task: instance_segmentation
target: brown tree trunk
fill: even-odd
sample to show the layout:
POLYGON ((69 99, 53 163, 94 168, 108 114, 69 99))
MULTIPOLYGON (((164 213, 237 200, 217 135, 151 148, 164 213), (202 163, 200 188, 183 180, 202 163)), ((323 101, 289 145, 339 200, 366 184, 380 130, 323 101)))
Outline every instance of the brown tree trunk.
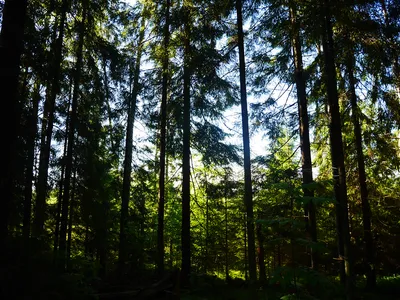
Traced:
POLYGON ((70 124, 70 110, 72 99, 72 79, 71 81, 69 95, 69 101, 67 109, 66 126, 65 131, 64 142, 63 153, 61 163, 61 171, 59 184, 59 188, 57 200, 57 206, 55 219, 56 221, 54 237, 53 250, 54 260, 55 264, 57 262, 60 230, 61 212, 62 204, 64 176, 65 172, 65 162, 67 153, 69 122, 70 124))
POLYGON ((245 275, 245 279, 247 282, 249 278, 248 271, 248 261, 247 254, 248 256, 247 238, 247 218, 245 213, 244 216, 244 261, 245 275))
POLYGON ((259 275, 259 279, 261 283, 265 283, 266 281, 266 274, 265 259, 264 240, 264 236, 262 230, 262 226, 261 224, 257 224, 256 228, 258 241, 258 255, 259 275))
POLYGON ((168 92, 169 70, 169 56, 168 52, 169 44, 169 28, 170 0, 167 0, 165 8, 164 42, 164 48, 162 72, 163 72, 162 79, 162 92, 160 120, 160 160, 159 183, 158 221, 157 243, 158 253, 158 263, 157 261, 158 274, 160 278, 163 276, 164 270, 164 258, 165 254, 164 235, 164 221, 165 199, 165 190, 166 148, 166 137, 167 115, 167 100, 168 92))
POLYGON ((209 235, 209 225, 210 221, 209 206, 209 198, 207 192, 208 181, 207 180, 207 174, 205 171, 205 184, 206 196, 205 194, 206 200, 206 220, 205 247, 204 266, 204 273, 207 274, 208 268, 208 259, 209 235))
POLYGON ((68 213, 70 201, 71 181, 73 166, 73 155, 75 140, 75 131, 78 121, 77 116, 78 104, 78 100, 80 88, 80 82, 82 70, 83 58, 83 50, 86 27, 86 23, 88 4, 88 0, 84 0, 82 3, 82 19, 78 28, 79 40, 76 55, 76 59, 74 79, 73 97, 72 98, 70 123, 68 133, 68 142, 65 166, 64 190, 61 213, 60 240, 59 238, 60 265, 60 269, 64 270, 66 266, 67 256, 66 252, 67 248, 66 238, 68 225, 68 213))
POLYGON ((23 42, 27 5, 28 0, 6 0, 4 4, 0 40, 1 44, 0 51, 0 89, 8 92, 3 94, 1 101, 2 105, 0 118, 2 131, 2 139, 7 142, 7 147, 3 147, 4 153, 2 157, 4 163, 2 167, 0 182, 1 207, 0 212, 0 248, 3 248, 4 243, 8 233, 8 225, 10 205, 13 202, 15 170, 16 155, 17 149, 17 141, 20 129, 21 112, 18 92, 19 86, 20 64, 20 60, 23 49, 23 42))
POLYGON ((76 169, 73 176, 73 177, 71 198, 69 210, 68 231, 67 253, 67 271, 70 272, 72 267, 71 262, 71 257, 72 237, 73 218, 74 216, 75 197, 76 185, 76 169))
POLYGON ((190 104, 191 106, 190 95, 191 67, 191 55, 190 34, 191 36, 190 28, 191 24, 190 19, 190 5, 189 0, 184 0, 184 59, 183 82, 183 150, 182 173, 182 231, 181 235, 182 251, 182 269, 181 273, 182 281, 182 285, 188 285, 191 268, 191 251, 190 246, 191 242, 190 231, 190 116, 190 104))
POLYGON ((107 107, 107 111, 109 124, 109 132, 111 148, 111 153, 112 151, 113 155, 117 156, 114 141, 113 131, 112 116, 112 112, 110 104, 110 92, 108 79, 107 72, 107 68, 106 59, 104 59, 103 62, 104 85, 105 93, 105 102, 107 107))
POLYGON ((29 116, 29 134, 27 138, 27 142, 28 150, 26 166, 25 187, 24 194, 25 192, 24 205, 23 230, 23 235, 26 247, 29 248, 28 243, 30 235, 31 224, 32 202, 32 186, 34 167, 35 149, 35 145, 37 130, 37 121, 38 111, 40 99, 40 84, 36 82, 34 89, 32 99, 32 107, 29 116))
POLYGON ((139 90, 139 81, 141 58, 143 45, 145 25, 145 20, 142 16, 141 26, 137 50, 137 54, 133 76, 132 89, 129 102, 128 113, 128 118, 126 134, 125 156, 124 163, 123 186, 121 204, 120 229, 119 254, 119 264, 121 276, 125 271, 125 264, 127 260, 127 236, 126 231, 128 224, 128 213, 131 183, 132 163, 133 141, 133 129, 137 103, 137 97, 139 90))
POLYGON ((51 64, 49 64, 49 74, 51 74, 50 78, 52 78, 46 98, 44 108, 41 132, 41 142, 40 147, 39 168, 35 212, 33 231, 34 235, 38 237, 42 235, 44 231, 45 213, 46 205, 48 172, 52 137, 53 131, 55 106, 57 94, 59 93, 60 87, 59 83, 60 79, 64 33, 65 28, 66 16, 69 5, 69 1, 63 0, 61 10, 60 24, 58 30, 59 34, 53 46, 54 55, 51 64))
POLYGON ((225 175, 225 179, 224 196, 224 205, 225 211, 224 209, 225 215, 225 275, 227 282, 230 278, 229 273, 229 253, 228 234, 228 208, 227 195, 228 191, 227 186, 228 177, 229 176, 225 175))
MULTIPOLYGON (((294 3, 290 9, 292 31, 292 45, 295 70, 295 79, 297 94, 300 135, 300 141, 302 165, 302 181, 304 186, 313 182, 312 165, 309 130, 309 121, 306 88, 306 83, 303 75, 304 73, 302 55, 301 40, 299 32, 299 25, 296 19, 296 12, 295 5, 294 3)), ((303 187, 304 196, 307 197, 309 202, 305 206, 306 229, 312 242, 317 243, 317 231, 315 205, 311 199, 315 196, 313 190, 303 187)), ((317 253, 311 249, 311 267, 317 270, 318 264, 317 253)))
POLYGON ((335 66, 335 61, 333 39, 333 33, 331 21, 330 4, 330 0, 322 0, 322 10, 324 13, 324 30, 322 42, 323 48, 325 72, 324 72, 327 91, 328 104, 330 119, 330 141, 333 177, 334 183, 334 189, 336 201, 336 218, 338 238, 339 257, 341 264, 341 273, 342 279, 345 283, 347 299, 352 299, 353 281, 353 265, 351 247, 349 225, 347 192, 342 135, 341 118, 340 114, 337 87, 337 78, 335 66))
POLYGON ((245 188, 244 201, 246 209, 247 219, 248 250, 249 270, 249 277, 251 281, 256 281, 257 277, 256 270, 255 243, 254 223, 253 208, 252 191, 251 172, 250 151, 249 126, 248 123, 247 96, 246 83, 245 64, 244 41, 242 7, 242 0, 236 0, 237 23, 238 31, 239 64, 240 72, 240 89, 241 107, 244 154, 244 174, 245 188))
POLYGON ((362 143, 362 133, 357 102, 356 87, 355 89, 356 82, 354 76, 354 65, 355 65, 353 53, 350 53, 348 58, 346 67, 348 75, 350 94, 350 100, 352 112, 352 119, 354 130, 355 139, 357 156, 359 181, 363 215, 363 225, 365 248, 365 264, 367 268, 367 288, 372 289, 376 287, 375 255, 375 246, 373 240, 371 228, 371 210, 368 197, 368 190, 366 180, 366 175, 364 157, 362 143))

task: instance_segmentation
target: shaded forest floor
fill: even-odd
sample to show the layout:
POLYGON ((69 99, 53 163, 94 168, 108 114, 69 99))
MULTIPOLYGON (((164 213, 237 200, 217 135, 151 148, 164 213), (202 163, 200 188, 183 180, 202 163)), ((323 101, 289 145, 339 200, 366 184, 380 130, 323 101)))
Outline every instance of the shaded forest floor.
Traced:
MULTIPOLYGON (((321 286, 319 289, 307 289, 302 286, 296 287, 292 285, 284 287, 276 286, 269 284, 262 287, 239 287, 226 284, 214 287, 204 288, 195 288, 182 294, 182 300, 241 300, 254 299, 258 300, 293 299, 319 299, 334 300, 345 299, 344 292, 340 285, 335 285, 328 287, 321 286)), ((367 300, 379 299, 396 300, 400 299, 400 277, 393 277, 379 279, 378 286, 374 291, 366 292, 362 288, 358 288, 354 294, 354 299, 367 300)))
MULTIPOLYGON (((169 279, 163 283, 144 284, 140 286, 135 284, 129 285, 111 285, 89 274, 61 274, 51 270, 43 265, 41 270, 32 271, 21 266, 18 272, 16 268, 12 270, 2 270, 1 283, 1 299, 36 299, 45 300, 49 299, 108 300, 122 300, 126 299, 137 300, 242 300, 253 299, 257 300, 294 299, 310 299, 333 300, 346 299, 340 285, 332 282, 327 286, 321 286, 317 288, 306 288, 301 285, 295 286, 291 284, 283 287, 278 285, 269 283, 263 286, 257 285, 248 287, 244 280, 235 280, 231 283, 209 276, 203 277, 204 281, 192 284, 190 288, 174 287, 174 282, 169 279)), ((354 299, 366 300, 381 299, 396 300, 400 299, 400 276, 389 278, 381 278, 375 291, 366 293, 362 288, 356 290, 354 299)))
MULTIPOLYGON (((62 273, 55 265, 52 254, 48 249, 41 251, 36 247, 32 245, 36 251, 26 256, 20 247, 11 247, 1 256, 0 277, 0 299, 37 299, 41 300, 54 299, 66 300, 70 299, 83 300, 96 299, 101 300, 106 299, 117 300, 121 299, 144 300, 180 299, 185 300, 240 300, 253 299, 257 300, 276 299, 315 299, 328 300, 345 299, 343 288, 339 283, 332 278, 321 273, 307 271, 301 274, 301 267, 294 269, 297 275, 295 283, 289 268, 283 267, 280 273, 288 275, 279 279, 270 278, 264 286, 258 283, 250 286, 243 279, 235 278, 228 281, 209 275, 195 273, 191 278, 190 288, 185 288, 181 286, 175 272, 167 272, 163 279, 158 280, 154 270, 131 271, 129 275, 120 277, 117 272, 110 269, 105 279, 100 279, 98 265, 91 260, 80 258, 76 258, 71 261, 71 271, 62 273)), ((372 292, 364 292, 365 282, 358 281, 354 299, 366 300, 381 299, 396 300, 400 299, 400 275, 378 277, 378 287, 372 292)))

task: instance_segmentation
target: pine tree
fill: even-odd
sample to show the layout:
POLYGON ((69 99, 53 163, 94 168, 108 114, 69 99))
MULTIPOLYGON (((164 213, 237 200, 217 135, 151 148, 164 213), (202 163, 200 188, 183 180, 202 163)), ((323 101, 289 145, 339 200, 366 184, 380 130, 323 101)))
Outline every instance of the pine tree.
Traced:
POLYGON ((190 110, 191 98, 190 100, 191 71, 191 47, 190 43, 191 31, 191 2, 187 0, 183 4, 183 19, 184 33, 183 42, 184 46, 183 87, 183 149, 182 172, 182 235, 181 239, 182 247, 182 283, 186 285, 189 283, 189 278, 191 270, 191 248, 190 225, 190 126, 190 116, 191 118, 190 110))
MULTIPOLYGON (((301 153, 302 167, 303 185, 311 184, 313 182, 312 165, 310 139, 309 127, 308 104, 306 89, 306 82, 304 77, 303 60, 301 41, 299 30, 299 25, 297 19, 296 4, 291 3, 290 12, 291 24, 293 32, 292 35, 292 45, 293 57, 295 68, 295 75, 294 73, 297 95, 299 121, 300 141, 301 153)), ((306 227, 311 239, 314 243, 317 242, 317 236, 316 215, 315 206, 312 200, 309 201, 305 208, 306 227)), ((317 269, 318 265, 317 255, 316 252, 311 250, 311 267, 317 269)), ((304 196, 310 199, 315 196, 312 190, 303 187, 304 196)))
POLYGON ((334 46, 331 14, 330 12, 332 8, 329 0, 323 0, 321 3, 321 9, 323 13, 323 27, 322 42, 324 58, 325 76, 325 82, 327 89, 327 94, 330 122, 329 128, 330 134, 330 143, 335 196, 336 200, 336 216, 339 251, 339 258, 341 261, 341 278, 346 286, 346 295, 348 299, 352 299, 353 279, 353 259, 351 251, 348 209, 347 189, 342 136, 341 119, 339 108, 337 85, 337 78, 335 66, 334 46))
POLYGON ((245 71, 246 73, 244 46, 243 20, 242 11, 242 4, 241 0, 236 0, 237 23, 238 31, 239 64, 240 72, 240 87, 241 109, 242 121, 244 156, 245 190, 244 199, 246 210, 247 225, 248 245, 249 274, 250 280, 255 281, 257 277, 256 272, 255 245, 254 222, 252 192, 251 174, 250 153, 249 124, 248 126, 247 96, 246 83, 246 78, 245 71))
POLYGON ((71 108, 71 112, 70 123, 68 127, 68 142, 65 166, 65 172, 61 213, 60 237, 59 241, 60 263, 60 269, 64 270, 68 262, 67 253, 67 234, 70 203, 71 187, 71 182, 73 170, 73 162, 75 142, 75 133, 77 125, 77 118, 79 99, 80 86, 83 66, 83 59, 84 39, 85 39, 89 5, 88 1, 84 0, 82 4, 82 19, 79 24, 78 31, 78 43, 77 47, 74 77, 74 84, 71 108))
POLYGON ((0 37, 1 41, 0 54, 0 82, 2 90, 7 92, 6 100, 2 101, 3 105, 1 118, 2 122, 2 137, 6 140, 8 145, 4 154, 5 166, 1 173, 0 184, 0 190, 2 201, 0 232, 0 247, 2 248, 7 235, 10 205, 14 196, 14 178, 17 176, 14 173, 14 164, 17 159, 16 155, 17 151, 17 141, 20 129, 21 110, 18 93, 19 85, 20 61, 23 48, 24 28, 28 1, 24 0, 8 0, 4 2, 1 32, 0 37), (7 122, 11 119, 11 125, 7 122))
POLYGON ((62 55, 67 13, 69 6, 69 1, 65 0, 61 3, 59 25, 58 29, 54 29, 54 36, 58 30, 58 35, 53 43, 52 48, 53 52, 51 58, 51 63, 48 65, 50 77, 44 108, 41 130, 40 152, 39 167, 39 171, 36 189, 37 189, 35 212, 33 231, 35 236, 39 237, 43 234, 44 228, 47 191, 49 163, 50 159, 51 143, 53 134, 54 118, 56 102, 56 98, 60 91, 60 82, 61 64, 63 59, 62 55))
POLYGON ((124 271, 124 266, 127 260, 127 240, 128 238, 126 232, 128 224, 129 210, 128 212, 129 205, 131 181, 132 165, 133 137, 133 127, 137 104, 137 98, 139 91, 139 85, 141 58, 143 49, 143 45, 145 26, 145 18, 143 14, 142 18, 136 54, 136 59, 132 76, 131 90, 128 102, 128 119, 126 131, 125 149, 124 168, 123 181, 121 206, 120 229, 119 254, 119 262, 121 269, 121 276, 124 271))
POLYGON ((158 251, 158 272, 160 276, 164 271, 164 257, 165 253, 164 236, 164 221, 165 199, 165 195, 166 159, 166 141, 167 119, 167 105, 169 74, 169 56, 168 51, 169 47, 170 13, 170 0, 167 0, 165 7, 165 19, 163 37, 164 41, 163 46, 164 47, 162 63, 162 95, 160 113, 160 160, 159 183, 159 192, 158 215, 157 251, 158 251))

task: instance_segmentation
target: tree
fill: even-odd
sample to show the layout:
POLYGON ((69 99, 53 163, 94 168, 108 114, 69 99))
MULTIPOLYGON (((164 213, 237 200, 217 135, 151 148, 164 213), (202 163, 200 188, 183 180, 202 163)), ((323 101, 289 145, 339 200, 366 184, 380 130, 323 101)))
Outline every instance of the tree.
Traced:
POLYGON ((139 90, 139 82, 140 68, 143 45, 145 26, 145 18, 142 14, 142 18, 136 54, 136 59, 132 76, 131 90, 129 95, 128 106, 128 119, 126 131, 125 153, 124 164, 123 185, 122 190, 120 228, 119 255, 119 261, 122 273, 123 271, 123 267, 127 260, 127 236, 126 232, 128 221, 129 211, 128 211, 130 195, 132 164, 133 138, 133 128, 139 90))
MULTIPOLYGON (((304 185, 303 192, 306 198, 310 199, 305 208, 306 228, 313 243, 317 242, 317 238, 316 215, 315 206, 312 200, 314 196, 314 192, 306 187, 309 184, 313 183, 312 165, 310 139, 309 128, 308 103, 306 89, 306 83, 304 75, 301 40, 299 30, 299 25, 297 19, 296 3, 291 3, 290 8, 290 14, 292 30, 292 45, 293 57, 295 68, 294 74, 297 94, 299 121, 302 168, 303 184, 304 185)), ((315 251, 311 250, 311 267, 317 269, 318 265, 317 255, 315 251)))
POLYGON ((157 247, 158 255, 158 272, 160 276, 164 271, 164 257, 165 253, 164 236, 164 221, 165 199, 165 187, 166 165, 165 159, 166 155, 166 140, 167 118, 167 104, 168 90, 169 68, 169 56, 168 51, 169 47, 170 11, 170 0, 167 0, 165 7, 165 19, 163 36, 164 42, 163 44, 164 50, 162 62, 162 95, 160 112, 160 160, 159 183, 159 192, 158 215, 158 237, 157 241, 158 245, 157 247))
POLYGON ((323 27, 322 42, 324 58, 324 68, 325 82, 327 89, 327 93, 330 121, 329 127, 332 168, 336 204, 336 217, 338 240, 339 258, 341 261, 341 279, 346 285, 346 296, 351 300, 353 285, 353 265, 351 249, 349 223, 346 178, 344 159, 340 112, 339 107, 337 87, 337 77, 335 67, 335 62, 331 13, 331 3, 327 0, 321 1, 321 8, 323 12, 323 27))
POLYGON ((359 116, 359 111, 357 103, 356 86, 354 75, 354 57, 350 50, 347 60, 347 70, 350 93, 350 99, 352 114, 352 120, 353 124, 357 155, 358 173, 358 178, 360 187, 360 191, 363 215, 363 224, 365 245, 366 265, 368 270, 367 273, 367 287, 373 289, 376 285, 375 261, 374 256, 375 248, 374 246, 371 228, 371 211, 368 196, 368 191, 367 187, 365 166, 362 141, 362 134, 359 116))
POLYGON ((61 65, 63 58, 62 54, 66 20, 67 16, 67 11, 69 7, 69 1, 65 0, 61 3, 59 25, 58 29, 54 28, 54 36, 58 30, 58 37, 53 41, 52 50, 55 52, 51 54, 51 62, 48 66, 50 76, 48 89, 45 102, 41 130, 39 169, 37 187, 36 185, 37 191, 34 224, 33 229, 35 236, 39 237, 43 234, 44 228, 46 203, 48 178, 48 173, 54 122, 56 99, 60 91, 60 81, 61 65))
POLYGON ((244 199, 246 210, 247 225, 248 245, 249 272, 250 280, 255 281, 256 279, 256 270, 255 247, 254 221, 252 197, 251 169, 250 158, 250 151, 249 128, 248 121, 247 100, 246 79, 245 68, 244 37, 243 28, 242 5, 241 0, 236 0, 237 25, 238 29, 239 66, 240 70, 240 87, 241 109, 242 121, 244 156, 244 169, 245 177, 244 175, 245 185, 244 199))
POLYGON ((190 101, 191 69, 191 47, 190 43, 191 31, 191 4, 189 0, 183 2, 183 24, 184 28, 183 39, 184 48, 183 77, 183 148, 182 171, 182 235, 181 239, 182 247, 182 276, 183 284, 188 284, 191 268, 191 250, 190 227, 190 126, 190 101))
POLYGON ((20 60, 23 49, 24 28, 28 1, 24 0, 15 1, 7 0, 4 4, 0 39, 1 43, 0 52, 0 83, 3 91, 7 90, 9 95, 6 99, 2 101, 3 105, 1 118, 3 121, 2 126, 3 130, 2 135, 8 143, 4 157, 5 163, 5 167, 1 173, 0 184, 0 192, 3 200, 1 214, 0 242, 1 248, 7 235, 7 230, 10 205, 12 202, 14 190, 14 180, 15 176, 14 171, 14 164, 16 160, 17 140, 20 133, 19 128, 21 113, 18 91, 19 86, 20 60), (7 122, 11 119, 11 125, 7 122))
POLYGON ((70 205, 71 183, 73 168, 73 163, 75 140, 75 133, 77 125, 78 101, 79 96, 83 63, 83 59, 84 39, 85 39, 89 5, 88 1, 83 1, 82 6, 82 19, 79 24, 78 31, 78 40, 74 77, 74 84, 71 107, 71 112, 70 123, 68 127, 68 135, 67 150, 65 166, 64 188, 62 201, 60 233, 59 245, 60 259, 60 267, 63 271, 68 261, 67 252, 67 234, 69 211, 70 205))
POLYGON ((28 152, 26 164, 25 177, 26 182, 25 185, 24 211, 23 224, 23 235, 26 242, 29 240, 31 228, 32 197, 32 189, 33 175, 35 148, 35 143, 37 131, 37 118, 39 107, 40 97, 40 88, 41 86, 39 82, 36 82, 34 89, 32 93, 32 105, 29 116, 29 123, 30 131, 27 138, 28 152))

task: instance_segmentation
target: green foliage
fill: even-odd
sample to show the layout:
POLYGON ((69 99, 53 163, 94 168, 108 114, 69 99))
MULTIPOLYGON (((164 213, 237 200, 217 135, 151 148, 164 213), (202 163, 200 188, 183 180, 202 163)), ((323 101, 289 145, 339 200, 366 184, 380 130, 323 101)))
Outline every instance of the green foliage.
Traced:
MULTIPOLYGON (((20 298, 28 295, 40 299, 89 299, 94 292, 110 282, 138 286, 153 281, 156 254, 159 157, 160 105, 163 71, 168 74, 166 195, 164 236, 166 270, 180 266, 182 229, 181 162, 182 156, 184 40, 182 1, 171 1, 168 50, 163 48, 166 1, 136 1, 132 5, 116 0, 90 0, 85 32, 82 70, 75 69, 79 25, 82 19, 82 1, 29 1, 25 25, 24 52, 21 59, 20 91, 18 108, 21 112, 13 196, 10 206, 0 208, 9 211, 8 234, 1 277, 2 290, 20 298), (133 166, 127 227, 129 261, 125 272, 119 271, 118 258, 124 141, 128 104, 135 87, 138 95, 133 142, 133 166), (60 253, 54 240, 59 220, 65 170, 64 146, 69 129, 70 104, 74 88, 78 91, 78 109, 72 170, 74 175, 68 216, 71 235, 69 253, 60 253), (54 129, 52 133, 44 236, 22 239, 21 234, 35 219, 36 197, 41 146, 45 141, 49 110, 55 113, 54 129), (59 82, 53 87, 55 42, 59 33, 61 8, 64 2, 68 5, 59 82), (139 47, 144 49, 138 88, 133 86, 133 72, 139 47), (54 256, 66 254, 70 267, 67 273, 60 272, 54 262, 54 256), (140 21, 145 20, 145 39, 139 45, 140 21), (33 143, 29 143, 32 118, 37 119, 33 143), (57 89, 55 108, 48 104, 52 89, 57 89), (32 115, 35 95, 39 100, 37 116, 32 115), (72 79, 76 72, 81 72, 81 81, 75 84, 72 79), (34 162, 27 162, 27 153, 33 149, 34 162), (169 70, 162 69, 166 54, 169 60, 169 70), (32 203, 24 203, 28 193, 34 198, 32 203), (31 254, 27 263, 24 250, 31 254), (24 291, 21 286, 33 287, 24 291)), ((258 290, 259 296, 280 299, 343 299, 343 289, 333 280, 338 275, 335 203, 329 135, 329 117, 324 77, 326 72, 321 45, 323 11, 319 1, 244 1, 246 57, 250 108, 253 125, 249 130, 261 132, 264 139, 251 141, 252 145, 268 146, 266 153, 252 160, 252 171, 255 224, 259 230, 258 251, 263 250, 267 276, 272 287, 258 290), (298 111, 292 41, 297 33, 300 37, 309 112, 314 182, 302 185, 298 111), (311 202, 316 206, 318 242, 313 242, 307 232, 304 211, 311 202), (310 249, 320 256, 320 274, 308 268, 310 249), (290 21, 290 7, 296 10, 296 25, 290 21), (314 192, 314 197, 304 195, 304 189, 314 192)), ((242 286, 227 287, 223 279, 235 278, 240 286, 247 277, 247 234, 243 200, 244 184, 240 166, 241 137, 234 125, 237 106, 239 102, 236 22, 233 1, 197 1, 183 1, 190 6, 191 32, 189 37, 191 49, 188 65, 191 75, 191 244, 194 293, 183 293, 182 299, 250 299, 255 292, 242 286)), ((365 273, 364 250, 363 215, 358 176, 358 166, 349 97, 349 81, 346 65, 349 52, 355 57, 354 73, 368 189, 371 209, 379 292, 385 295, 398 292, 398 274, 400 213, 398 204, 400 192, 399 108, 399 6, 396 1, 330 1, 339 92, 352 243, 354 247, 356 271, 360 284, 365 273)), ((366 298, 380 297, 372 292, 366 298)))

